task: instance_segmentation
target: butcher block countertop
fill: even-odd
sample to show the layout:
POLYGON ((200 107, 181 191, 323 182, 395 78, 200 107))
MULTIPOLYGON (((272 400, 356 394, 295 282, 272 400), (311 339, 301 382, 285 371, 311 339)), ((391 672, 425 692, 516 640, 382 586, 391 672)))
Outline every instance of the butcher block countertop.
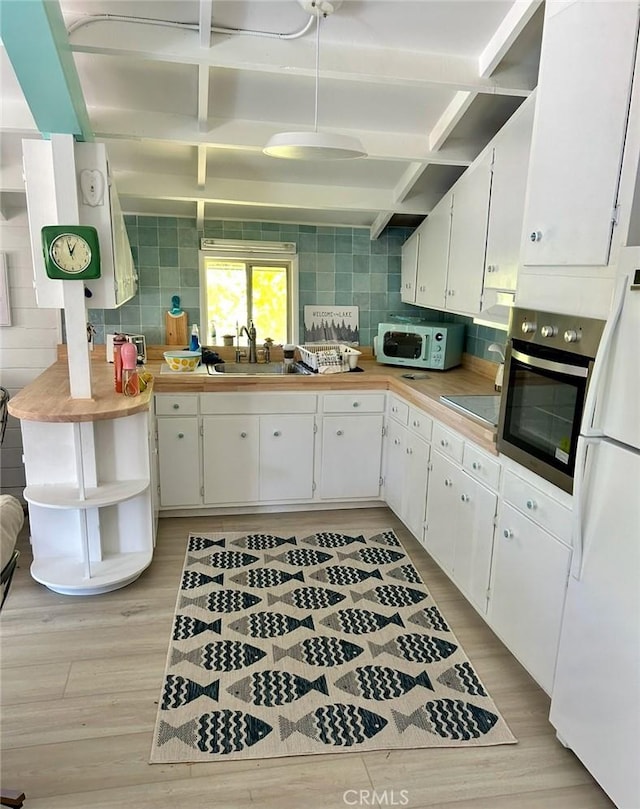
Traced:
MULTIPOLYGON (((364 371, 325 375, 302 375, 217 376, 181 374, 160 375, 163 347, 150 347, 146 369, 154 375, 153 383, 140 396, 130 397, 115 393, 113 386, 113 366, 105 362, 104 346, 96 346, 92 360, 92 400, 70 398, 66 347, 60 346, 58 361, 12 398, 9 403, 9 411, 15 418, 46 422, 83 422, 123 417, 148 409, 153 393, 305 391, 388 390, 399 395, 445 425, 450 427, 491 453, 495 454, 495 430, 484 426, 439 402, 440 395, 494 394, 495 364, 464 355, 463 366, 443 372, 425 371, 378 364, 369 353, 363 352, 359 365, 364 371), (426 378, 408 379, 402 376, 407 373, 426 374, 426 378)), ((218 351, 224 357, 224 348, 218 351)))

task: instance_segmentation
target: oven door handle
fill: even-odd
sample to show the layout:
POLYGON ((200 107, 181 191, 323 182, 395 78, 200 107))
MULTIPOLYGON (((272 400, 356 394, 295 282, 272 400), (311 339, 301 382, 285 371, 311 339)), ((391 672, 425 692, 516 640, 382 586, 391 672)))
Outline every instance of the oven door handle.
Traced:
POLYGON ((531 367, 576 377, 584 378, 588 377, 589 369, 585 367, 576 366, 572 365, 539 358, 526 354, 512 348, 511 356, 523 364, 531 367))

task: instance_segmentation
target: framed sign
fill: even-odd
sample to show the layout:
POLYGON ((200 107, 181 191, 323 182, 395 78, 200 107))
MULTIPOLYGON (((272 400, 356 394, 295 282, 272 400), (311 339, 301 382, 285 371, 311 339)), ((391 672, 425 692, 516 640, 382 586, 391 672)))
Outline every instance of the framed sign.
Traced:
POLYGON ((7 266, 6 253, 0 251, 0 326, 11 326, 11 317, 9 295, 8 275, 7 266))
POLYGON ((304 330, 303 343, 330 342, 359 345, 359 306, 328 306, 304 305, 304 330))

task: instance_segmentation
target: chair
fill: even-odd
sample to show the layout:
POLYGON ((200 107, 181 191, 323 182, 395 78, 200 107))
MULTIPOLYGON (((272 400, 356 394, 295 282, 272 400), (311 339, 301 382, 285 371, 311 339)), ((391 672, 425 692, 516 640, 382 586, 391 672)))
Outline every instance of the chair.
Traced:
MULTIPOLYGON (((19 533, 24 523, 24 514, 22 505, 18 499, 10 495, 0 495, 0 585, 1 591, 0 610, 2 610, 9 591, 20 553, 15 547, 19 533)), ((0 788, 0 805, 10 807, 22 807, 25 799, 25 794, 19 791, 0 788)), ((7 419, 7 404, 9 395, 5 388, 0 387, 0 445, 4 437, 7 419)))

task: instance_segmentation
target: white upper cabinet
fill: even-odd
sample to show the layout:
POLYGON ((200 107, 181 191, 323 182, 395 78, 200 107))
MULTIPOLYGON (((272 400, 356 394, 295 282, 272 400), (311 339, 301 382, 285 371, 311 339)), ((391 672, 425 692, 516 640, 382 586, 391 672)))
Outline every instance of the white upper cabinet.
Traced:
POLYGON ((420 250, 418 255, 417 284, 415 303, 422 306, 438 309, 443 309, 445 304, 450 235, 453 198, 453 194, 449 191, 434 208, 421 226, 420 250))
POLYGON ((417 269, 420 240, 420 230, 415 230, 402 246, 401 271, 401 301, 408 303, 414 303, 416 296, 416 285, 417 269))
POLYGON ((480 312, 487 236, 487 226, 491 186, 491 164, 494 150, 488 149, 462 176, 455 185, 446 292, 445 308, 454 312, 476 314, 480 312))
POLYGON ((521 247, 525 197, 536 95, 532 95, 516 112, 500 131, 494 141, 494 157, 492 171, 491 198, 488 223, 484 288, 515 291, 521 247))
POLYGON ((522 264, 537 266, 604 266, 608 264, 630 97, 638 24, 638 5, 634 2, 594 2, 590 0, 547 0, 523 231, 522 264))

